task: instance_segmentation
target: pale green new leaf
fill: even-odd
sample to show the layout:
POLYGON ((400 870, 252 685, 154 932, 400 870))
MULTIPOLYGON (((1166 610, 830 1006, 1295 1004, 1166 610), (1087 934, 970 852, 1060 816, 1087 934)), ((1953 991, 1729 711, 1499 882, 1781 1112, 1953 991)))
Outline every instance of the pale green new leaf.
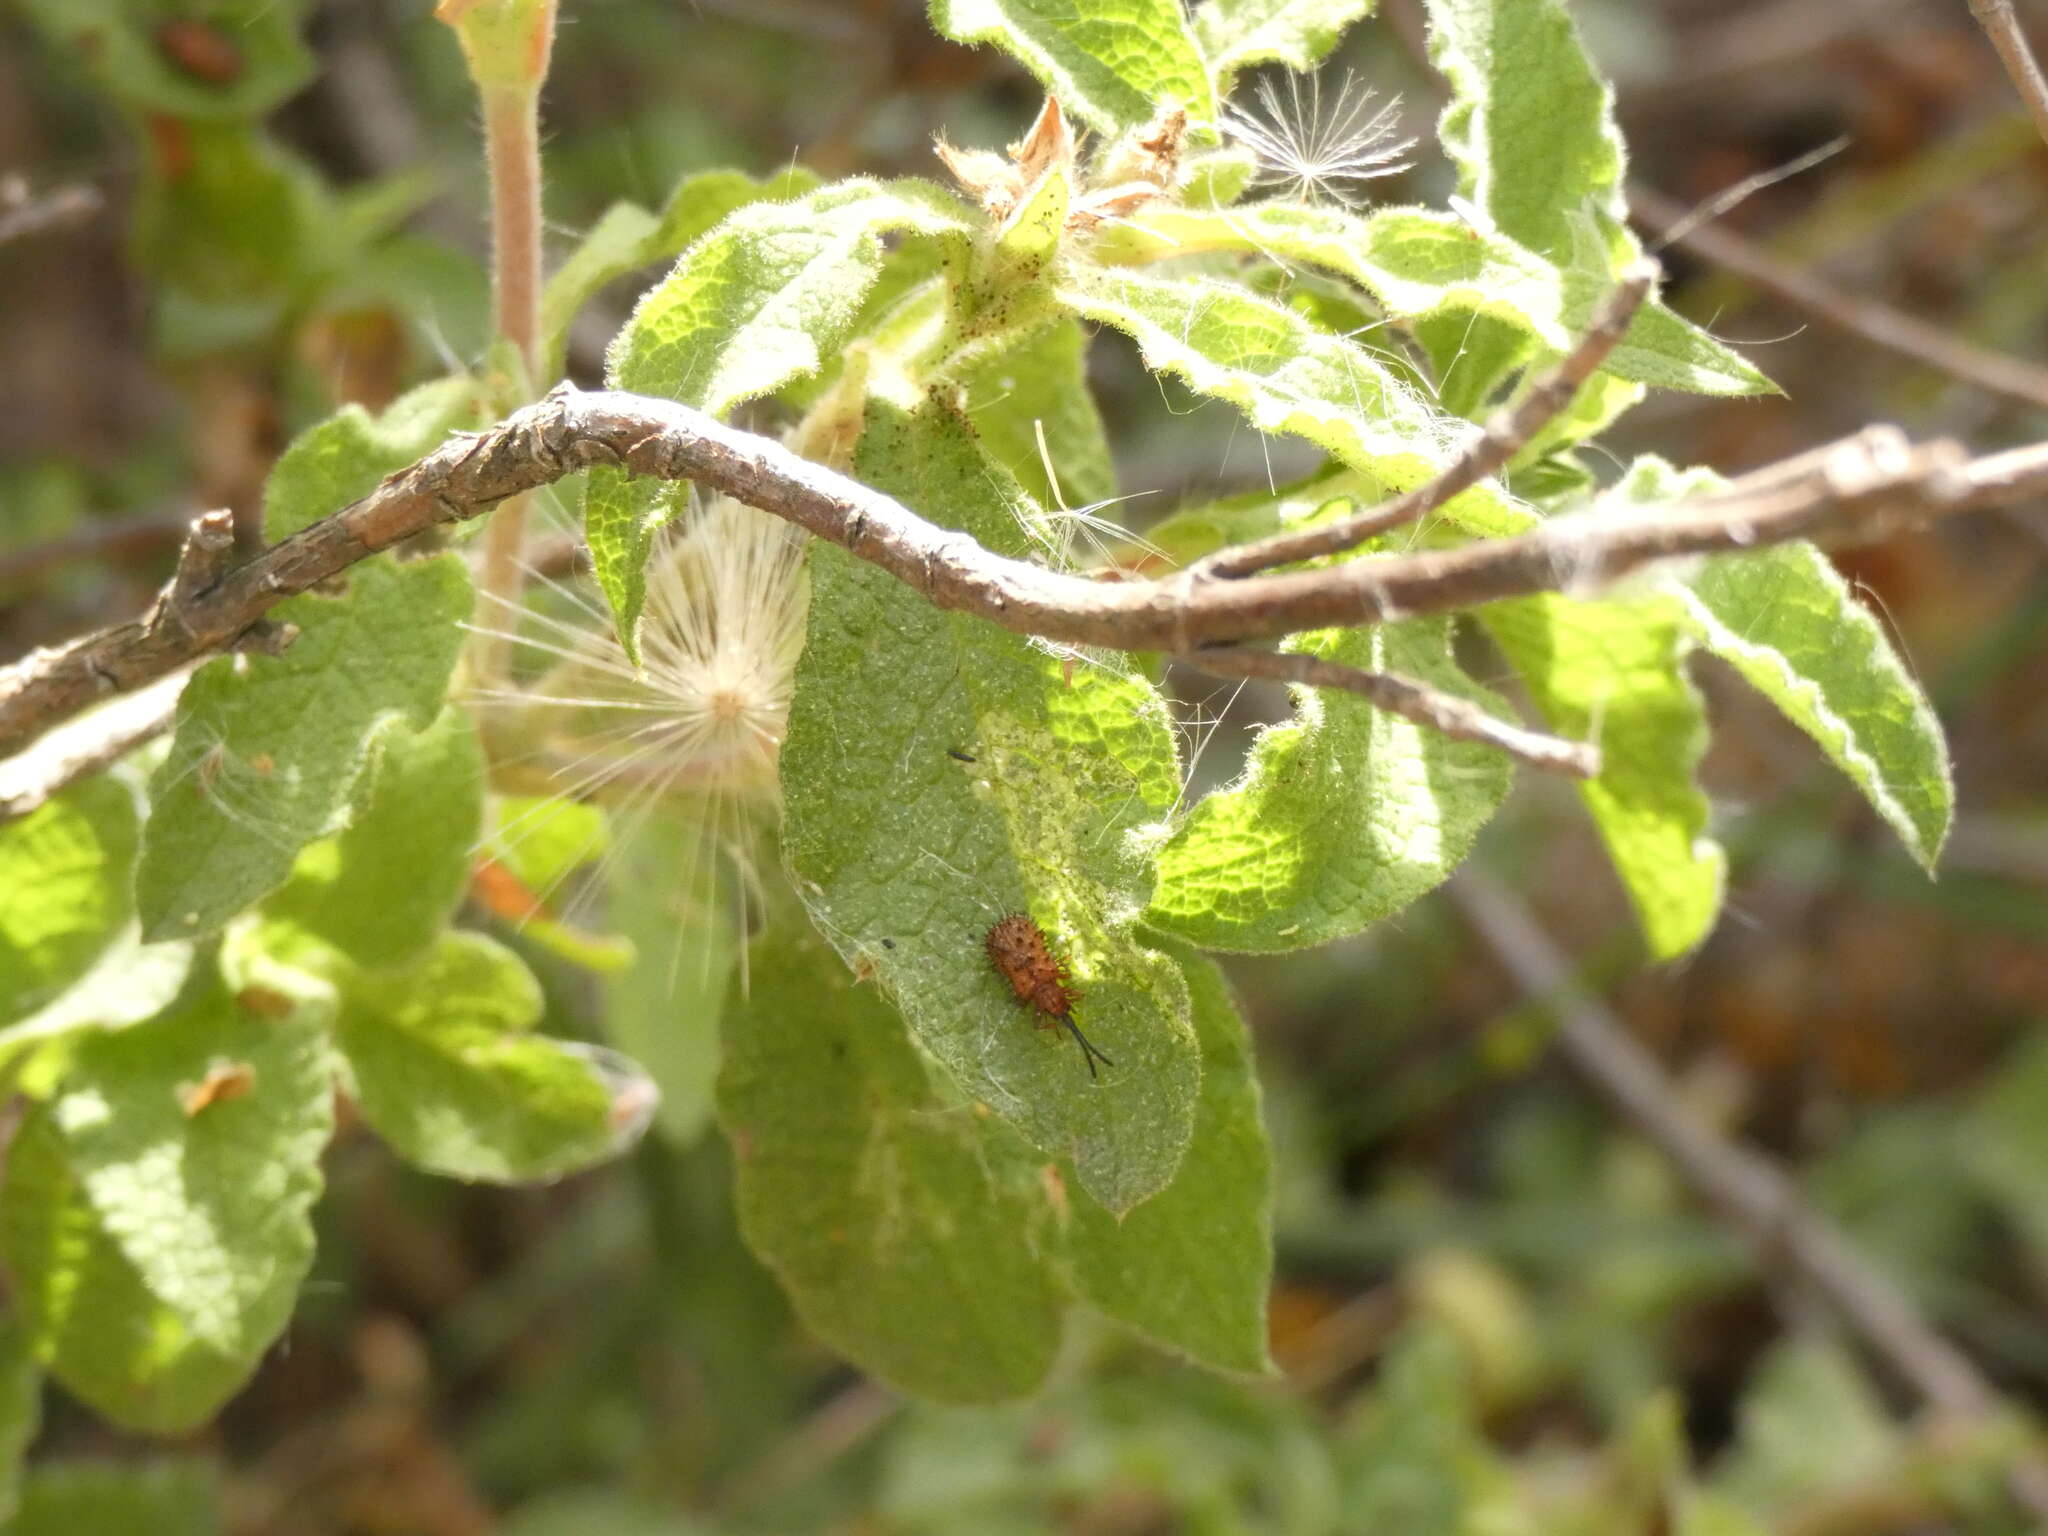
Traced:
POLYGON ((1193 13, 1194 33, 1218 83, 1219 94, 1228 95, 1230 83, 1238 72, 1250 65, 1275 61, 1294 71, 1312 70, 1330 52, 1344 31, 1373 10, 1373 0, 1202 0, 1193 13))
POLYGON ((40 1426, 42 1374, 32 1352, 30 1341, 20 1324, 14 1317, 0 1317, 0 1527, 13 1519, 20 1505, 23 1459, 40 1426))
POLYGON ((1603 754, 1602 773, 1579 790, 1635 906, 1653 955, 1665 959, 1692 949, 1712 927, 1723 893, 1725 858, 1707 832, 1709 807, 1693 776, 1707 736, 1703 705, 1682 669, 1688 639, 1685 615, 1676 598, 1661 594, 1615 601, 1583 602, 1553 594, 1486 605, 1477 615, 1520 675, 1552 730, 1569 739, 1595 741, 1603 754))
POLYGON ((1270 1159, 1249 1036, 1219 965, 1204 956, 1179 951, 1202 1051, 1203 1076, 1193 1137, 1172 1185, 1119 1220, 1083 1196, 1073 1196, 1064 1247, 1074 1285, 1081 1298, 1151 1341, 1218 1369, 1257 1372, 1268 1369, 1266 1310, 1272 1267, 1270 1159))
POLYGON ((803 1320, 834 1348, 902 1390, 948 1402, 988 1402, 1024 1395, 1041 1383, 1057 1352, 1064 1298, 1041 1253, 1049 1218, 1028 1149, 1016 1137, 943 1089, 884 997, 854 976, 797 918, 755 943, 749 989, 730 1000, 718 1114, 735 1150, 738 1218, 750 1246, 778 1274, 803 1320))
POLYGON ((337 837, 312 844, 300 855, 286 884, 266 902, 266 909, 370 967, 404 965, 418 958, 444 930, 463 894, 482 824, 485 764, 475 725, 466 713, 450 707, 425 732, 387 733, 350 826, 337 837))
POLYGON ((777 201, 806 193, 817 185, 816 177, 796 167, 761 181, 729 168, 690 175, 677 186, 659 215, 633 202, 619 201, 606 210, 548 280, 541 298, 542 378, 559 377, 570 325, 584 305, 610 282, 642 267, 673 258, 732 211, 753 201, 777 201))
MULTIPOLYGON (((904 234, 965 239, 975 221, 960 200, 929 182, 852 179, 788 202, 755 202, 738 210, 689 248, 668 277, 644 296, 609 353, 609 381, 618 388, 681 400, 715 415, 816 373, 846 339, 883 266, 885 237, 904 234)), ((593 567, 629 656, 637 655, 637 627, 645 596, 644 568, 655 534, 673 513, 684 490, 661 483, 635 483, 616 470, 592 471, 584 509, 593 567)))
POLYGON ((1210 75, 1177 0, 931 0, 931 22, 940 33, 962 43, 995 45, 1018 59, 1072 115, 1099 131, 1112 134, 1149 120, 1168 101, 1183 105, 1197 122, 1212 122, 1217 113, 1210 75))
POLYGON ((141 825, 135 789, 117 777, 101 775, 74 786, 25 817, 0 825, 0 1023, 10 1023, 38 1010, 84 976, 129 920, 133 905, 131 883, 141 825))
POLYGON ((282 1019, 247 1012, 217 981, 208 980, 155 1020, 130 1029, 89 1035, 78 1044, 51 1112, 73 1173, 99 1224, 146 1288, 201 1344, 250 1366, 283 1330, 315 1250, 310 1212, 322 1186, 319 1158, 333 1130, 332 1065, 325 1037, 325 1009, 304 1004, 282 1019))
POLYGON ((1955 796, 1940 722, 1876 617, 1854 597, 1846 581, 1820 550, 1801 542, 1710 561, 1687 582, 1674 585, 1700 642, 1734 667, 1820 745, 1832 762, 1855 783, 1913 856, 1931 871, 1949 829, 1955 796))
POLYGON ((327 970, 339 994, 338 1040, 363 1118, 407 1161, 429 1171, 464 1180, 509 1183, 557 1177, 604 1160, 617 1151, 622 1137, 613 1122, 613 1096, 584 1053, 532 1031, 544 1008, 538 983, 516 954, 479 933, 449 932, 411 968, 370 973, 342 964, 327 970))
POLYGON ((12 1300, 37 1358, 71 1393, 116 1424, 151 1433, 180 1433, 202 1423, 243 1383, 256 1360, 226 1353, 198 1338, 173 1310, 152 1296, 84 1193, 48 1106, 39 1106, 25 1119, 9 1145, 4 1198, 0 1198, 0 1250, 6 1258, 12 1300))
MULTIPOLYGON (((781 762, 786 855, 811 914, 849 960, 874 967, 920 1041, 970 1097, 1012 1121, 1036 1145, 1073 1160, 1082 1184, 1119 1214, 1167 1184, 1190 1134, 1199 1070, 1183 978, 1169 958, 1143 948, 1132 930, 1151 893, 1151 862, 1179 781, 1163 705, 1148 684, 1097 662, 1063 662, 977 619, 943 613, 890 577, 828 545, 813 545, 809 626, 781 762), (983 953, 987 929, 1010 912, 1030 914, 1072 969, 1082 997, 1074 1020, 1116 1065, 1093 1082, 1077 1049, 1058 1034, 1040 1032, 983 953)), ((935 401, 913 415, 872 403, 855 473, 915 509, 1008 554, 1024 548, 1018 517, 1037 514, 961 423, 935 401)))
POLYGON ((335 830, 345 817, 350 796, 382 733, 401 723, 422 729, 439 715, 472 601, 470 579, 459 556, 450 553, 401 564, 382 557, 354 567, 345 597, 308 594, 279 607, 275 614, 301 631, 285 654, 220 657, 198 670, 180 698, 177 734, 169 755, 150 781, 152 808, 137 876, 137 900, 146 939, 192 938, 212 931, 286 880, 301 847, 335 830))
POLYGON ((1499 232, 1560 266, 1609 274, 1635 246, 1625 227, 1626 207, 1621 188, 1625 153, 1612 115, 1613 93, 1588 58, 1562 0, 1428 0, 1431 58, 1452 86, 1453 98, 1439 126, 1442 143, 1459 170, 1461 193, 1491 218, 1499 232))
MULTIPOLYGON (((1158 883, 1147 922, 1208 949, 1275 952, 1316 946, 1359 931, 1401 909, 1448 878, 1504 798, 1510 779, 1506 758, 1490 747, 1458 742, 1336 690, 1295 689, 1295 721, 1262 731, 1239 781, 1200 800, 1160 857, 1158 883)), ((1301 637, 1299 647, 1350 666, 1407 676, 1504 716, 1506 707, 1464 675, 1451 654, 1449 620, 1431 619, 1301 637)))

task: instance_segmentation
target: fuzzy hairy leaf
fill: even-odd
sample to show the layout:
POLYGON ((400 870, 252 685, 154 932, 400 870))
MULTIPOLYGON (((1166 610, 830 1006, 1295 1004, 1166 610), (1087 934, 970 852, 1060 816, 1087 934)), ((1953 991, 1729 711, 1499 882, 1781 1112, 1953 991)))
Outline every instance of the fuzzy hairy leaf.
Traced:
POLYGON ((450 707, 424 732, 386 734, 351 826, 337 837, 312 844, 300 855, 286 884, 270 898, 266 909, 370 967, 404 965, 418 958, 445 928, 462 897, 483 819, 485 759, 475 726, 467 714, 450 707))
POLYGON ((440 713, 472 601, 470 578, 459 556, 450 553, 403 564, 380 558, 354 567, 345 597, 308 594, 279 607, 276 616, 301 630, 285 654, 218 657, 198 670, 180 698, 177 733, 170 753, 150 782, 151 811, 137 875, 137 901, 146 939, 191 938, 206 934, 283 883, 303 846, 335 830, 381 735, 400 723, 423 729, 440 713))
MULTIPOLYGON (((1363 219, 1339 209, 1275 202, 1225 210, 1172 207, 1138 213, 1104 239, 1098 256, 1112 263, 1150 263, 1218 251, 1256 251, 1284 264, 1303 263, 1344 277, 1369 292, 1391 316, 1411 323, 1484 317, 1504 323, 1550 353, 1563 353, 1583 333, 1609 285, 1602 272, 1560 267, 1498 232, 1480 231, 1453 214, 1411 207, 1379 209, 1363 219)), ((1604 368, 1619 378, 1694 393, 1738 396, 1772 392, 1773 386, 1751 364, 1654 299, 1639 312, 1604 368)), ((1470 344, 1462 335, 1453 356, 1470 344)))
MULTIPOLYGON (((811 549, 812 606, 781 765, 786 810, 785 851, 811 915, 850 961, 873 966, 906 1015, 915 1036, 971 1097, 1012 1121, 1036 1145, 1074 1160, 1082 1184, 1119 1214, 1167 1184, 1190 1135, 1199 1068, 1183 978, 1169 959, 1142 947, 1132 929, 1151 892, 1151 860, 1179 782, 1163 705, 1145 681, 1090 662, 1069 665, 976 619, 943 613, 871 566, 821 543, 811 549), (986 930, 1008 913, 1030 913, 1073 971, 1082 995, 1076 1022, 1118 1065, 1093 1082, 1072 1044, 1033 1032, 1030 1018, 982 952, 986 930)), ((914 508, 1007 553, 1022 550, 1023 494, 940 403, 912 413, 872 403, 855 473, 914 508)))
POLYGON ((227 1356, 252 1363, 282 1330, 314 1253, 310 1210, 322 1187, 319 1158, 333 1130, 332 1067, 324 1035, 324 1009, 303 1005, 281 1020, 248 1011, 214 980, 197 986, 162 1016, 135 1028, 89 1035, 79 1043, 51 1112, 72 1172, 102 1226, 145 1286, 199 1340, 227 1356))
POLYGON ((131 922, 118 934, 85 975, 37 1011, 0 1030, 0 1091, 18 1089, 37 1097, 48 1096, 72 1038, 91 1029, 118 1029, 142 1022, 167 1008, 182 990, 192 967, 194 946, 186 942, 141 943, 138 925, 131 922))
POLYGON ((1452 101, 1439 125, 1442 143, 1459 171, 1461 193, 1490 217, 1499 232, 1562 267, 1608 273, 1634 250, 1621 187, 1625 156, 1612 113, 1613 93, 1586 54, 1562 0, 1428 0, 1431 59, 1452 86, 1452 101))
POLYGON ((1069 1197, 1064 1249, 1073 1285, 1082 1299, 1150 1341, 1218 1369, 1255 1373, 1268 1370, 1266 1308, 1272 1267, 1270 1158, 1248 1032, 1219 965, 1191 951, 1176 951, 1189 987, 1193 1023, 1202 1049, 1202 1081, 1193 1136, 1172 1185, 1119 1220, 1083 1195, 1069 1197))
POLYGON ((1219 94, 1228 95, 1228 85, 1237 73, 1249 65, 1276 62, 1296 71, 1311 70, 1333 49, 1343 32, 1372 11, 1374 0, 1202 0, 1193 13, 1193 31, 1218 83, 1219 94))
POLYGON ((1019 60, 1073 116, 1108 135, 1147 121, 1168 100, 1184 105, 1196 121, 1213 121, 1216 109, 1210 76, 1178 0, 930 0, 931 23, 940 33, 962 43, 995 45, 1019 60))
MULTIPOLYGON (((885 237, 902 234, 965 237, 973 222, 959 199, 928 182, 851 179, 786 202, 756 202, 739 209, 689 248, 668 277, 645 295, 611 349, 607 374, 613 387, 685 401, 715 415, 816 373, 846 339, 883 267, 885 237)), ((644 568, 657 531, 673 514, 685 489, 664 484, 634 482, 618 471, 591 471, 584 516, 593 566, 629 656, 637 656, 637 626, 645 598, 644 568)))
POLYGON ((450 931, 420 960, 409 968, 368 973, 340 961, 324 968, 340 1002, 336 1035, 363 1118, 407 1161, 430 1172, 470 1181, 512 1183, 557 1177, 604 1160, 619 1150, 612 1095, 586 1056, 533 1030, 544 1009, 539 984, 516 954, 481 934, 450 931))
POLYGON ((686 247, 736 209, 756 201, 779 201, 810 192, 818 179, 808 170, 795 168, 759 181, 736 170, 720 169, 688 176, 675 188, 660 214, 626 200, 609 207, 547 281, 541 300, 542 378, 559 377, 570 325, 584 305, 610 282, 642 267, 677 257, 686 247))
POLYGON ((1684 612, 1676 599, 1662 594, 1617 601, 1583 602, 1554 594, 1486 605, 1477 615, 1522 678, 1551 729, 1567 738, 1597 741, 1604 759, 1600 777, 1580 785, 1580 794, 1634 903, 1651 950, 1660 959, 1683 954, 1706 936, 1719 910, 1726 866, 1722 850, 1707 834, 1709 807, 1693 776, 1707 736, 1703 705, 1683 670, 1688 638, 1684 612))
POLYGON ((1057 1352, 1064 1298, 1040 1252, 1048 1217, 1029 1150, 937 1084, 895 1011, 873 986, 857 984, 843 963, 797 920, 753 946, 750 991, 730 1001, 718 1100, 720 1118, 735 1148, 738 1217, 749 1244, 778 1273, 806 1324, 864 1368, 910 1392, 948 1402, 986 1402, 1024 1395, 1041 1383, 1057 1352))
MULTIPOLYGON (((1261 732, 1239 781, 1202 799, 1163 851, 1148 923, 1210 949, 1275 952, 1316 946, 1359 931, 1406 906, 1451 875, 1506 794, 1510 778, 1507 760, 1492 748, 1457 742, 1337 690, 1294 689, 1295 720, 1261 732)), ((1447 620, 1418 620, 1361 631, 1322 632, 1289 644, 1347 665, 1408 676, 1503 715, 1502 703, 1466 677, 1450 653, 1451 625, 1447 620)))
POLYGON ((1822 552, 1803 542, 1709 562, 1687 582, 1675 586, 1699 642, 1729 663, 1814 739, 1836 766, 1855 783, 1913 856, 1931 872, 1950 826, 1955 801, 1948 755, 1939 721, 1876 617, 1855 599, 1846 581, 1822 552))
POLYGON ((127 922, 133 907, 131 883, 141 826, 136 794, 128 782, 101 775, 74 786, 25 817, 0 826, 0 1022, 10 1023, 36 1011, 82 978, 127 922))
POLYGON ((264 488, 265 538, 276 544, 367 494, 388 475, 424 456, 456 431, 483 421, 483 404, 476 382, 458 375, 425 384, 400 397, 376 417, 351 403, 299 435, 279 458, 264 488))
POLYGON ((177 1433, 203 1422, 241 1385, 256 1362, 224 1353, 198 1338, 173 1310, 152 1296, 86 1196, 48 1106, 39 1106, 25 1119, 10 1144, 4 1198, 0 1200, 0 1244, 12 1283, 11 1296, 36 1356, 71 1393, 114 1422, 148 1433, 177 1433))
MULTIPOLYGON (((1954 801, 1947 749, 1939 721, 1880 622, 1856 597, 1826 556, 1804 541, 1707 561, 1690 577, 1668 583, 1697 642, 1726 661, 1811 737, 1861 792, 1919 862, 1930 871, 1948 831, 1954 801)), ((1724 483, 1708 470, 1680 471, 1659 458, 1638 459, 1606 499, 1609 504, 1655 505, 1713 491, 1724 483)))
POLYGON ((1116 496, 1116 480, 1105 429, 1086 378, 1086 336, 1069 319, 1039 330, 1018 344, 980 362, 964 379, 967 416, 988 452, 1002 463, 1041 507, 1052 508, 1063 498, 1069 509, 1097 505, 1116 496), (1035 423, 1044 430, 1046 456, 1041 457, 1035 423), (1049 459, 1059 492, 1047 478, 1045 459, 1049 459))

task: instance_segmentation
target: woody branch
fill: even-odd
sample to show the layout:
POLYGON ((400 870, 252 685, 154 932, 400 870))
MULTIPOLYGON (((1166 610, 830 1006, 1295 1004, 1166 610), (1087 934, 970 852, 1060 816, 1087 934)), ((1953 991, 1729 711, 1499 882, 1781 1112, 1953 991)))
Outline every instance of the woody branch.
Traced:
POLYGON ((679 403, 565 386, 480 433, 460 434, 351 505, 207 582, 177 577, 150 615, 29 656, 0 672, 0 751, 11 751, 104 698, 137 689, 211 654, 265 635, 260 624, 274 606, 413 536, 482 514, 517 494, 600 464, 659 479, 693 481, 778 516, 879 566, 940 607, 972 613, 1012 631, 1067 643, 1184 654, 1313 629, 1366 625, 1554 590, 1582 596, 1656 561, 1750 549, 1804 537, 1837 544, 1867 542, 1950 515, 2018 502, 2048 490, 2048 442, 1974 460, 1950 440, 1912 446, 1894 429, 1873 429, 1737 480, 1720 493, 1684 503, 1558 518, 1525 535, 1435 551, 1365 557, 1332 567, 1219 580, 1190 570, 1147 581, 1100 582, 993 555, 966 535, 931 523, 882 493, 802 458, 772 439, 734 428, 679 403))

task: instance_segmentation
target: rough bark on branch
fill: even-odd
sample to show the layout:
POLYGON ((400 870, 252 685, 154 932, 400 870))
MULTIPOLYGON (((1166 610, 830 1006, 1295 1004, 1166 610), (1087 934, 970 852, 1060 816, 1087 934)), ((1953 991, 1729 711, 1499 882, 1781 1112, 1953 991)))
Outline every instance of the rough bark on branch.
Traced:
POLYGON ((1177 653, 1321 628, 1370 624, 1552 590, 1584 596, 1654 561, 1748 549, 1805 537, 1838 544, 1870 541, 1954 513, 2013 502, 2048 489, 2048 443, 1973 461, 1953 441, 1910 447, 1897 432, 1869 431, 1690 503, 1561 517, 1525 535, 1445 550, 1363 558, 1329 568, 1217 581, 1187 571, 1149 581, 1099 582, 992 555, 966 535, 933 525, 878 491, 801 458, 775 440, 728 426, 679 403, 564 387, 481 433, 460 434, 364 497, 203 586, 173 581, 178 600, 142 618, 27 657, 0 672, 0 753, 107 697, 133 690, 244 639, 272 607, 423 531, 481 514, 512 496, 598 464, 669 480, 690 480, 786 519, 884 569, 942 608, 970 612, 1013 631, 1073 644, 1177 653))

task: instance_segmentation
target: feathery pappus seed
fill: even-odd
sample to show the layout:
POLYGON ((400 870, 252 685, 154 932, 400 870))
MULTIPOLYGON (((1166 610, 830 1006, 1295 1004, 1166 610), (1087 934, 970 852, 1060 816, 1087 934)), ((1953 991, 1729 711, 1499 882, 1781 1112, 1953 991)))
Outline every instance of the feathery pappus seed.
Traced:
POLYGON ((1098 1079, 1097 1062, 1112 1068, 1115 1064, 1085 1037, 1073 1020, 1072 1011, 1078 995, 1070 984, 1067 966, 1053 954, 1042 930, 1030 916, 1013 912, 994 923, 985 934, 984 946, 991 964, 1010 986, 1018 1001, 1035 1009, 1052 1022, 1065 1027, 1083 1051, 1091 1079, 1098 1079))

